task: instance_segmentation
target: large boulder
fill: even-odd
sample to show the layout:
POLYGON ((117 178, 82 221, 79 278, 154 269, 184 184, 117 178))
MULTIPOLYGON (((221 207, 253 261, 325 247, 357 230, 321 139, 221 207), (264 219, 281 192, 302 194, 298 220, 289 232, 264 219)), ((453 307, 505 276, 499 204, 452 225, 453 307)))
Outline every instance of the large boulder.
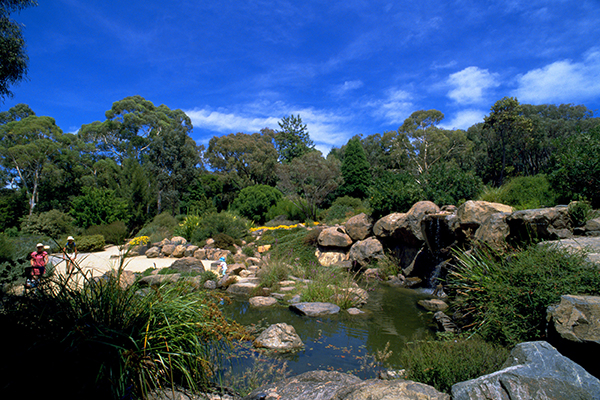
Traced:
POLYGON ((486 244, 497 251, 503 250, 506 246, 506 240, 510 232, 509 226, 506 220, 510 213, 495 213, 488 216, 482 223, 476 231, 474 235, 475 241, 486 244))
POLYGON ((512 351, 502 370, 478 378, 453 385, 451 393, 453 400, 534 399, 569 400, 578 399, 600 399, 600 381, 580 366, 562 355, 552 346, 545 341, 519 343, 512 351))
POLYGON ((257 288, 259 284, 258 278, 240 278, 237 282, 232 284, 227 288, 227 292, 232 294, 243 295, 249 295, 254 292, 257 288))
POLYGON ((534 209, 516 211, 507 217, 506 221, 510 228, 510 233, 509 240, 520 242, 529 242, 532 238, 544 240, 554 240, 568 238, 572 237, 571 224, 567 206, 557 206, 552 208, 534 209))
POLYGON ((264 348, 281 351, 289 351, 298 349, 303 347, 304 345, 301 339, 294 329, 294 327, 285 323, 279 323, 272 325, 260 334, 253 342, 254 347, 260 348, 264 348))
POLYGON ((260 387, 251 392, 244 400, 272 400, 276 399, 287 400, 306 400, 310 399, 329 400, 422 400, 428 399, 433 400, 450 400, 449 396, 436 390, 432 387, 424 384, 403 380, 386 381, 374 379, 364 381, 354 375, 333 371, 310 371, 302 374, 260 387))
POLYGON ((504 204, 482 201, 477 201, 469 200, 459 207, 456 212, 455 229, 460 229, 464 231, 469 231, 473 234, 479 227, 490 215, 498 213, 511 213, 514 211, 513 207, 504 204))
POLYGON ((336 305, 331 303, 319 302, 305 302, 301 303, 296 303, 289 306, 289 309, 301 315, 312 317, 316 317, 326 315, 336 314, 340 312, 340 307, 336 305))
POLYGON ((575 239, 564 239, 552 241, 544 241, 537 244, 540 246, 547 246, 574 253, 585 253, 588 261, 597 265, 600 266, 600 237, 579 237, 575 239))
POLYGON ((370 237, 364 240, 356 242, 350 249, 348 256, 348 259, 357 263, 362 268, 366 268, 372 261, 382 259, 384 256, 383 246, 379 240, 373 237, 370 237))
POLYGON ((171 238, 170 243, 176 245, 185 245, 187 244, 187 240, 183 237, 179 236, 174 236, 176 237, 171 238))
POLYGON ((203 265, 202 261, 194 257, 183 257, 178 259, 171 264, 170 268, 175 270, 178 272, 183 273, 192 272, 192 271, 200 273, 205 271, 204 265, 203 265))
POLYGON ((547 314, 547 319, 553 326, 556 332, 564 339, 576 342, 585 342, 589 343, 600 344, 600 296, 594 296, 563 295, 559 304, 548 307, 547 314))
POLYGON ((318 245, 325 247, 346 248, 352 245, 352 240, 346 232, 344 227, 339 226, 337 227, 331 227, 323 229, 320 233, 318 237, 318 245))
POLYGON ((161 253, 162 255, 167 257, 171 255, 174 251, 177 246, 178 245, 171 244, 167 244, 161 247, 161 253))
POLYGON ((249 304, 253 307, 268 307, 277 304, 277 299, 273 297, 260 296, 256 296, 249 299, 249 304))
POLYGON ((184 245, 177 245, 173 251, 171 255, 171 256, 175 258, 179 258, 184 257, 186 250, 186 246, 184 245))
POLYGON ((348 260, 348 253, 342 249, 320 248, 316 248, 315 255, 319 261, 320 265, 328 267, 329 266, 339 264, 347 260, 348 260))
POLYGON ((384 217, 377 221, 373 227, 373 231, 376 236, 383 239, 390 238, 404 246, 419 247, 422 245, 425 239, 421 227, 421 222, 427 214, 431 214, 440 213, 439 207, 430 201, 421 201, 414 204, 407 213, 395 213, 384 217))
POLYGON ((141 286, 146 286, 157 287, 162 285, 166 283, 175 283, 181 278, 181 274, 176 273, 174 274, 166 274, 162 275, 162 274, 151 275, 140 278, 138 282, 141 286))
POLYGON ((373 223, 370 217, 365 214, 366 213, 361 213, 350 218, 345 224, 346 231, 352 240, 356 241, 365 239, 372 234, 373 223))

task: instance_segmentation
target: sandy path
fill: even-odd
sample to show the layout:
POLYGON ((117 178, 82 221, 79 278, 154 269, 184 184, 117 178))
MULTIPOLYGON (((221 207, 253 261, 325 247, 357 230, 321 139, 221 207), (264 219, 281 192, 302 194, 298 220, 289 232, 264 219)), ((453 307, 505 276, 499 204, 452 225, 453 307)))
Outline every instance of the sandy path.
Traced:
MULTIPOLYGON (((111 246, 101 252, 89 253, 79 253, 76 260, 80 267, 86 272, 91 271, 94 276, 101 276, 106 272, 119 267, 122 254, 117 246, 111 246)), ((142 272, 149 268, 163 268, 168 267, 177 259, 173 258, 148 258, 145 256, 136 256, 134 257, 129 257, 124 260, 125 270, 133 272, 142 272)), ((66 263, 62 259, 62 254, 54 254, 50 256, 51 261, 55 266, 57 272, 65 274, 66 263)), ((209 269, 212 261, 202 259, 205 269, 209 269)))

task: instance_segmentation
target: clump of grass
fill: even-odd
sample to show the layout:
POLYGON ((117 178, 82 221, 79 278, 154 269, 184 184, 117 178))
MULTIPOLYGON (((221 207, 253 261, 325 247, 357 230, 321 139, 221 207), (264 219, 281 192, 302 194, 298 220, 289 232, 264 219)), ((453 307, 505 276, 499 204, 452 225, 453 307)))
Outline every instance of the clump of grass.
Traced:
POLYGON ((562 294, 599 294, 600 276, 595 268, 586 261, 584 254, 577 254, 551 247, 539 245, 533 245, 523 250, 500 256, 489 251, 475 250, 471 253, 457 252, 458 265, 449 272, 447 285, 459 313, 463 315, 461 322, 462 328, 476 332, 485 340, 505 345, 513 345, 523 341, 538 340, 545 338, 546 309, 549 305, 559 302, 562 294))
POLYGON ((68 374, 71 391, 81 397, 106 398, 145 398, 152 389, 181 385, 195 391, 208 386, 215 378, 214 372, 219 361, 219 354, 227 344, 227 338, 244 332, 238 325, 225 320, 214 302, 204 292, 190 292, 187 288, 172 284, 140 296, 137 286, 122 286, 120 278, 123 264, 111 275, 96 279, 80 270, 76 280, 74 275, 68 276, 55 275, 52 281, 45 279, 40 290, 22 298, 3 297, 0 318, 3 330, 19 354, 6 354, 16 361, 10 368, 0 367, 3 388, 10 394, 13 390, 19 394, 25 386, 34 391, 30 384, 30 364, 33 359, 45 373, 35 379, 46 396, 55 388, 65 391, 57 383, 68 374))
POLYGON ((462 338, 456 338, 452 340, 420 340, 416 339, 408 343, 400 356, 401 363, 406 369, 406 379, 428 384, 443 392, 450 393, 451 387, 456 383, 479 377, 499 370, 508 357, 509 351, 503 347, 488 343, 479 338, 466 339, 462 338))
POLYGON ((305 289, 300 290, 303 301, 314 302, 330 302, 336 304, 342 309, 346 309, 356 305, 356 295, 352 290, 354 283, 353 276, 344 270, 333 267, 319 267, 315 272, 305 289))
POLYGON ((259 282, 259 286, 262 287, 277 289, 279 281, 285 280, 289 276, 290 270, 289 266, 282 262, 278 260, 274 260, 269 263, 261 268, 258 274, 259 282))

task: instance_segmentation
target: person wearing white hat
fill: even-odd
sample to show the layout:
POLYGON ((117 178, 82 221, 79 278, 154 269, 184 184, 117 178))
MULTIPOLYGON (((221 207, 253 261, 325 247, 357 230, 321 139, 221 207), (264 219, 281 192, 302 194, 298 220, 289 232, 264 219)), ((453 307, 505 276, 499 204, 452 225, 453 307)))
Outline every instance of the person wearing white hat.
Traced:
POLYGON ((48 262, 48 254, 45 250, 43 243, 37 243, 37 250, 31 253, 31 271, 30 275, 27 280, 26 287, 31 288, 36 287, 39 282, 40 277, 44 274, 46 269, 46 265, 48 262))
POLYGON ((73 272, 77 255, 77 247, 74 240, 73 236, 68 236, 67 241, 63 249, 63 251, 66 263, 66 274, 70 274, 73 272))

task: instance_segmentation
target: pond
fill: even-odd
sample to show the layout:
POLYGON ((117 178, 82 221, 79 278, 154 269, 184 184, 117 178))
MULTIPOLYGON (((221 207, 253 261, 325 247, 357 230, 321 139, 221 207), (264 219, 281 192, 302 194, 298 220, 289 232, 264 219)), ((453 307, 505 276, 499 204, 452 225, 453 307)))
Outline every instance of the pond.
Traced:
POLYGON ((247 299, 235 299, 231 304, 224 306, 224 315, 243 325, 258 324, 264 327, 283 322, 293 326, 305 345, 303 350, 290 354, 257 353, 248 345, 234 351, 231 356, 234 374, 249 370, 252 363, 260 362, 275 363, 282 367, 284 363, 288 375, 294 375, 313 370, 332 370, 351 373, 363 379, 375 378, 380 366, 375 361, 376 351, 383 351, 388 342, 392 353, 385 363, 386 369, 400 369, 399 356, 408 341, 418 335, 422 337, 433 336, 433 330, 431 325, 432 315, 417 305, 418 300, 431 297, 426 293, 408 289, 382 286, 370 291, 368 303, 361 309, 366 313, 359 315, 351 315, 344 311, 337 315, 314 318, 297 315, 283 305, 266 308, 254 308, 250 306, 247 299))

